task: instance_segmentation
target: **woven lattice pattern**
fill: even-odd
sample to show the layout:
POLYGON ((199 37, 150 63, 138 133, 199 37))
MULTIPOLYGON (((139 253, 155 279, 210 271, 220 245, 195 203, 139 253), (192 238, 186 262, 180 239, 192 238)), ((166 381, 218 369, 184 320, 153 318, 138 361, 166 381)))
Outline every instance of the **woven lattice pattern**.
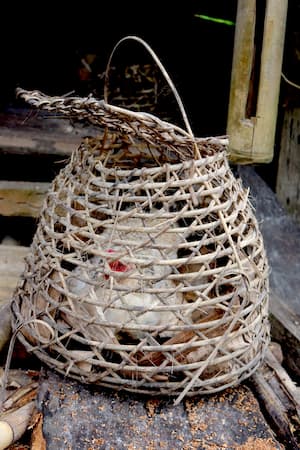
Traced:
POLYGON ((246 191, 231 171, 227 161, 225 140, 216 138, 194 139, 187 133, 150 115, 128 112, 95 100, 48 98, 36 92, 19 91, 21 95, 36 106, 87 119, 103 128, 98 138, 86 138, 73 154, 69 162, 54 180, 45 200, 39 223, 26 263, 26 268, 13 299, 14 328, 21 327, 20 340, 43 361, 60 372, 85 382, 142 393, 177 395, 178 402, 186 395, 214 392, 236 384, 250 375, 260 364, 269 340, 268 307, 268 266, 261 234, 246 191))

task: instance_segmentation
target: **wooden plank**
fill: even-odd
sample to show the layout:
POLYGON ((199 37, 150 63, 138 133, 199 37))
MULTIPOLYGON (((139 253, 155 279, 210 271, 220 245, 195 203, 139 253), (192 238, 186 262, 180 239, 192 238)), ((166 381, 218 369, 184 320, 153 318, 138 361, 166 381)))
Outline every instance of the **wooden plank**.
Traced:
POLYGON ((276 184, 276 192, 279 200, 292 217, 294 217, 300 224, 300 174, 299 170, 300 162, 299 141, 300 119, 300 108, 294 108, 285 110, 281 136, 280 148, 276 184))
POLYGON ((94 127, 77 121, 73 123, 69 118, 65 118, 56 114, 38 110, 34 111, 27 108, 19 108, 0 113, 0 153, 19 154, 23 155, 32 154, 37 155, 66 156, 70 156, 73 150, 77 148, 84 136, 95 136, 102 133, 101 127, 94 127))
POLYGON ((72 132, 73 127, 71 124, 69 119, 52 112, 46 112, 38 109, 34 110, 24 103, 24 107, 19 106, 16 108, 8 108, 0 112, 0 128, 14 130, 17 128, 20 129, 32 131, 42 131, 42 132, 51 130, 61 134, 67 134, 72 132))
POLYGON ((4 216, 23 216, 38 217, 43 200, 46 193, 50 186, 50 183, 42 182, 2 181, 0 181, 0 214, 4 216))
POLYGON ((284 349, 284 361, 285 365, 296 379, 300 379, 300 331, 299 324, 300 326, 299 316, 294 313, 282 299, 280 299, 275 295, 271 296, 270 315, 272 335, 273 339, 281 343, 284 349))
POLYGON ((48 155, 58 155, 69 156, 75 148, 77 148, 82 138, 81 136, 73 136, 59 135, 53 132, 52 133, 46 132, 17 129, 11 131, 10 129, 0 128, 0 149, 1 153, 18 154, 26 155, 24 154, 48 155))
POLYGON ((300 343, 300 326, 299 328, 300 322, 300 316, 293 311, 293 310, 289 308, 287 303, 282 299, 277 296, 274 292, 271 292, 271 298, 270 311, 273 316, 284 326, 284 328, 290 331, 300 343))
POLYGON ((24 259, 29 250, 28 247, 9 245, 0 245, 0 305, 6 303, 11 297, 16 286, 20 276, 24 269, 24 259))

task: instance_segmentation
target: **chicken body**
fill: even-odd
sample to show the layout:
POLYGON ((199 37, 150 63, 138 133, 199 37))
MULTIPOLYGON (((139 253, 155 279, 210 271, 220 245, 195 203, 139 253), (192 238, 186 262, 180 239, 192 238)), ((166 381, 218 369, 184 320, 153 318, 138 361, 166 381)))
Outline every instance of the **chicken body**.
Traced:
POLYGON ((161 336, 169 336, 173 333, 168 331, 168 327, 181 323, 177 308, 169 308, 178 305, 178 310, 183 301, 182 295, 173 281, 167 277, 172 273, 172 269, 168 264, 164 264, 165 260, 177 258, 177 251, 178 237, 176 233, 159 233, 162 219, 144 220, 137 218, 130 218, 125 223, 129 230, 106 229, 101 235, 102 245, 108 256, 106 261, 98 256, 93 256, 89 261, 90 270, 79 266, 71 274, 68 281, 69 290, 82 299, 91 300, 95 306, 93 312, 110 324, 115 333, 122 331, 128 333, 133 339, 140 339, 159 326, 161 336), (96 269, 97 265, 102 268, 102 273, 96 269), (150 229, 154 231, 143 232, 143 229, 150 229), (117 259, 118 254, 124 255, 117 259))

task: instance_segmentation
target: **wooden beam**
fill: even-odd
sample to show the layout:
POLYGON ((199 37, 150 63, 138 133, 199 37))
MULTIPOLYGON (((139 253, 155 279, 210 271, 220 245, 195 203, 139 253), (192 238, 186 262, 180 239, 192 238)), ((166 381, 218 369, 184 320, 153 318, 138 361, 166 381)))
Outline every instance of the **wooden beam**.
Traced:
POLYGON ((28 155, 26 154, 47 155, 69 156, 72 152, 79 144, 82 138, 79 136, 57 135, 54 133, 43 133, 35 131, 12 130, 4 128, 0 128, 0 151, 3 153, 28 155))
POLYGON ((276 192, 279 200, 292 217, 294 217, 300 224, 300 174, 299 170, 300 164, 299 139, 300 109, 298 106, 298 108, 286 109, 284 113, 284 118, 281 133, 281 137, 277 176, 276 183, 276 192))
POLYGON ((0 214, 4 216, 23 216, 38 217, 42 203, 46 193, 50 187, 50 183, 42 182, 33 182, 11 181, 0 181, 0 214))
POLYGON ((0 305, 6 303, 10 300, 18 282, 19 278, 22 273, 24 269, 24 259, 29 250, 28 247, 9 245, 0 245, 0 305))
POLYGON ((96 136, 103 133, 100 127, 87 126, 79 122, 72 124, 71 119, 61 117, 56 114, 37 110, 33 112, 30 108, 20 109, 14 110, 10 110, 4 113, 0 113, 0 153, 28 155, 26 154, 60 156, 70 156, 73 150, 77 148, 83 137, 90 136, 96 136))

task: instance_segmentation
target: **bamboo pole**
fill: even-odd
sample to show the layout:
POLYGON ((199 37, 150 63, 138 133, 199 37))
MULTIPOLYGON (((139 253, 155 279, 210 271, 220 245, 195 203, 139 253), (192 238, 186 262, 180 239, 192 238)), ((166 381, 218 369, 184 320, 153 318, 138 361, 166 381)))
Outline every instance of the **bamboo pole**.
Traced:
POLYGON ((266 5, 260 67, 259 84, 257 96, 256 115, 252 117, 246 117, 246 106, 249 93, 251 72, 254 62, 254 46, 256 15, 256 0, 239 0, 238 4, 230 92, 227 127, 227 132, 229 136, 229 158, 232 162, 241 164, 266 163, 272 161, 274 154, 274 146, 277 117, 285 33, 288 0, 267 0, 266 5))

